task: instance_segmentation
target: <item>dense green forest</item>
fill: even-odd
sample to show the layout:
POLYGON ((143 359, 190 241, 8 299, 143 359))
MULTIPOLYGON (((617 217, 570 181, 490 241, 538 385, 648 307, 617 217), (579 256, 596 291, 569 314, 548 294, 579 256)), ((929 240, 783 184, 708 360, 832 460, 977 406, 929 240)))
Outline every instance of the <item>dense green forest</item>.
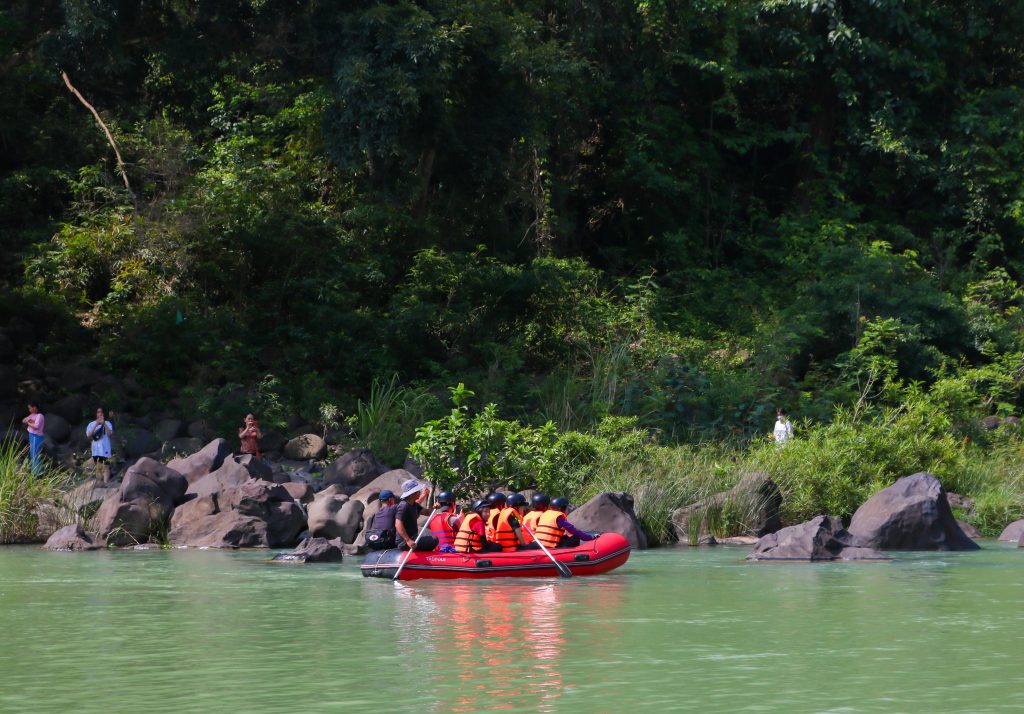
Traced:
POLYGON ((0 10, 0 325, 21 372, 82 355, 144 386, 151 401, 233 422, 253 403, 271 424, 297 412, 314 421, 325 404, 355 416, 372 386, 403 385, 423 420, 446 412, 446 387, 461 382, 508 419, 587 434, 616 423, 642 431, 657 448, 713 440, 737 442, 770 430, 776 407, 787 409, 807 438, 845 424, 906 422, 893 448, 928 430, 948 449, 970 442, 994 449, 1004 442, 975 428, 979 417, 1019 413, 1022 393, 1024 230, 1024 3, 929 0, 637 0, 404 0, 337 3, 320 0, 15 0, 0 10), (107 125, 125 164, 123 173, 100 125, 64 82, 62 72, 107 125))

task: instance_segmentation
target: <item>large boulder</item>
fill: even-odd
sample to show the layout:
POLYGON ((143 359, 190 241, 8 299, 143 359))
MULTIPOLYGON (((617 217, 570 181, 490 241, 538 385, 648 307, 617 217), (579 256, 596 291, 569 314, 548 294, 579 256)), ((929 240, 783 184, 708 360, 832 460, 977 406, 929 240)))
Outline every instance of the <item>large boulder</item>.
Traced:
POLYGON ((366 505, 376 500, 382 490, 390 490, 397 495, 401 494, 402 485, 405 481, 415 478, 411 473, 403 469, 394 469, 379 476, 365 486, 359 489, 351 496, 352 500, 359 500, 366 505))
POLYGON ((1010 523, 1001 533, 998 537, 998 541, 1014 542, 1018 542, 1023 535, 1024 537, 1024 518, 1010 523))
POLYGON ((162 447, 160 455, 164 458, 183 459, 200 451, 203 446, 201 440, 191 437, 179 437, 165 442, 162 447))
POLYGON ((239 462, 236 458, 232 457, 225 460, 218 469, 206 475, 191 483, 188 488, 188 493, 200 496, 218 493, 241 485, 252 478, 247 465, 239 462))
POLYGON ((95 479, 89 479, 69 490, 61 499, 61 503, 83 518, 90 518, 98 509, 103 500, 110 494, 117 492, 118 488, 115 484, 105 486, 99 481, 95 479))
POLYGON ((120 489, 122 500, 135 500, 139 498, 158 498, 162 496, 168 497, 174 506, 184 502, 188 484, 184 476, 170 468, 151 458, 143 457, 130 467, 124 475, 120 489), (150 485, 155 486, 159 493, 155 493, 150 485))
POLYGON ((173 545, 206 548, 268 548, 267 522, 259 518, 242 514, 234 510, 221 512, 204 518, 197 518, 186 521, 171 529, 168 538, 173 545))
POLYGON ((102 503, 96 515, 96 526, 100 536, 113 545, 127 545, 144 542, 167 524, 176 504, 183 502, 186 484, 183 476, 152 459, 142 458, 127 470, 117 491, 107 496, 102 503))
POLYGON ((175 509, 170 521, 171 531, 182 528, 189 522, 203 519, 209 516, 216 515, 219 511, 217 496, 213 494, 190 499, 175 509))
POLYGON ((294 502, 287 490, 280 485, 262 480, 250 479, 239 486, 218 495, 218 505, 221 511, 234 510, 242 514, 259 518, 267 524, 267 547, 285 547, 294 545, 297 541, 297 537, 306 527, 306 518, 300 506, 294 502))
POLYGON ((283 452, 286 458, 298 460, 318 460, 323 459, 327 452, 327 444, 320 436, 310 433, 306 433, 295 437, 287 442, 284 447, 283 452))
POLYGON ((168 463, 168 467, 184 475, 187 481, 191 484, 210 473, 219 469, 231 452, 226 440, 218 438, 211 441, 191 456, 175 458, 168 463))
POLYGON ((128 458, 137 458, 145 455, 160 452, 162 445, 161 441, 149 430, 139 427, 129 427, 121 429, 115 429, 114 438, 120 445, 123 452, 128 458))
POLYGON ((388 471, 387 467, 378 461, 371 450, 367 448, 355 448, 329 464, 323 471, 323 480, 326 485, 335 483, 343 487, 357 489, 364 487, 378 477, 388 471))
POLYGON ((269 430, 264 433, 260 441, 260 448, 264 453, 275 452, 279 452, 283 450, 288 441, 287 437, 279 431, 275 430, 269 430))
POLYGON ((350 500, 346 495, 325 495, 321 493, 308 507, 308 527, 311 535, 330 539, 340 538, 343 543, 352 544, 362 528, 362 520, 364 505, 360 500, 350 500))
POLYGON ((71 427, 67 420, 62 416, 53 412, 49 412, 44 415, 44 435, 59 444, 67 442, 71 435, 71 427))
POLYGON ((308 483, 296 482, 286 482, 281 484, 288 492, 293 499, 301 504, 308 504, 314 500, 314 492, 312 488, 308 483))
POLYGON ((820 515, 806 522, 785 528, 763 537, 758 541, 748 559, 757 561, 766 560, 827 561, 834 560, 889 560, 888 556, 874 549, 863 547, 862 542, 843 528, 841 520, 837 517, 820 515))
POLYGON ((190 423, 187 428, 187 434, 191 437, 200 439, 206 443, 214 439, 214 435, 212 429, 206 420, 198 420, 190 423))
POLYGON ((87 414, 91 414, 90 405, 90 401, 86 396, 79 394, 72 394, 64 397, 51 405, 52 412, 64 418, 69 424, 74 425, 81 424, 87 414))
POLYGON ((43 547, 45 550, 58 551, 95 550, 104 547, 99 535, 87 533, 80 524, 72 524, 61 529, 52 534, 43 547))
POLYGON ((160 442, 168 442, 181 436, 185 433, 185 425, 180 419, 162 419, 156 423, 153 429, 153 433, 160 442))
POLYGON ((959 528, 940 482, 933 474, 923 472, 900 478, 892 485, 872 496, 853 514, 848 531, 859 538, 866 547, 881 549, 916 550, 975 550, 980 547, 959 528))
POLYGON ((568 515, 568 520, 579 529, 587 531, 615 532, 625 536, 634 549, 647 549, 647 540, 633 509, 633 499, 630 494, 620 493, 602 493, 591 499, 568 515))
POLYGON ((721 492, 672 512, 671 520, 676 537, 681 541, 688 542, 695 534, 699 540, 708 535, 707 514, 714 509, 723 511, 732 510, 745 526, 741 535, 751 535, 760 537, 778 530, 782 527, 780 513, 782 500, 781 490, 766 473, 754 472, 745 475, 730 491, 721 492))
POLYGON ((330 540, 320 537, 312 537, 305 540, 293 551, 276 555, 273 560, 278 561, 302 563, 306 564, 313 563, 342 562, 343 557, 342 544, 338 539, 330 540))

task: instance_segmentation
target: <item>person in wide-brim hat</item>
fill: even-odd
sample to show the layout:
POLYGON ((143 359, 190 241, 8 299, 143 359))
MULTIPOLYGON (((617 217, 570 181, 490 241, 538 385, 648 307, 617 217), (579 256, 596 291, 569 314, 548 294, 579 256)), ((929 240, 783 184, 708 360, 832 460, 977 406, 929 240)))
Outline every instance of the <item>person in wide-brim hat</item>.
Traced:
POLYGON ((400 549, 412 549, 421 551, 432 550, 437 547, 437 539, 429 535, 424 535, 415 540, 419 531, 418 520, 424 508, 422 504, 426 501, 429 494, 429 490, 426 485, 414 479, 403 482, 398 508, 396 512, 395 525, 397 536, 397 544, 400 549))

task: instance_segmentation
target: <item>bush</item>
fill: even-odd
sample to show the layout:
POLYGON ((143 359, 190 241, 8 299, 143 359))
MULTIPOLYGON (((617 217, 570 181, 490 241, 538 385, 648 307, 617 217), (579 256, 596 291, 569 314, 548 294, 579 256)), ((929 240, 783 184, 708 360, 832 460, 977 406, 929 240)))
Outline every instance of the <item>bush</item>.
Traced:
MULTIPOLYGON (((0 441, 0 544, 36 541, 51 534, 54 524, 46 522, 41 523, 40 512, 52 505, 69 483, 69 473, 47 465, 39 475, 33 476, 18 444, 12 440, 0 441)), ((58 509, 50 508, 50 512, 56 513, 58 509)))

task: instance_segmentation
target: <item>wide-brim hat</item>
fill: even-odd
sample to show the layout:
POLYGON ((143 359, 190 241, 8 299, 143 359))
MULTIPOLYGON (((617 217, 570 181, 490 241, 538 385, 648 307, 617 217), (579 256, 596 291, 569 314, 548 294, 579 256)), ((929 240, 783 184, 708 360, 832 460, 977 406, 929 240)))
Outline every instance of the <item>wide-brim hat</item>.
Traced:
POLYGON ((425 489, 425 485, 414 479, 410 479, 402 484, 402 491, 400 499, 404 499, 425 489))

